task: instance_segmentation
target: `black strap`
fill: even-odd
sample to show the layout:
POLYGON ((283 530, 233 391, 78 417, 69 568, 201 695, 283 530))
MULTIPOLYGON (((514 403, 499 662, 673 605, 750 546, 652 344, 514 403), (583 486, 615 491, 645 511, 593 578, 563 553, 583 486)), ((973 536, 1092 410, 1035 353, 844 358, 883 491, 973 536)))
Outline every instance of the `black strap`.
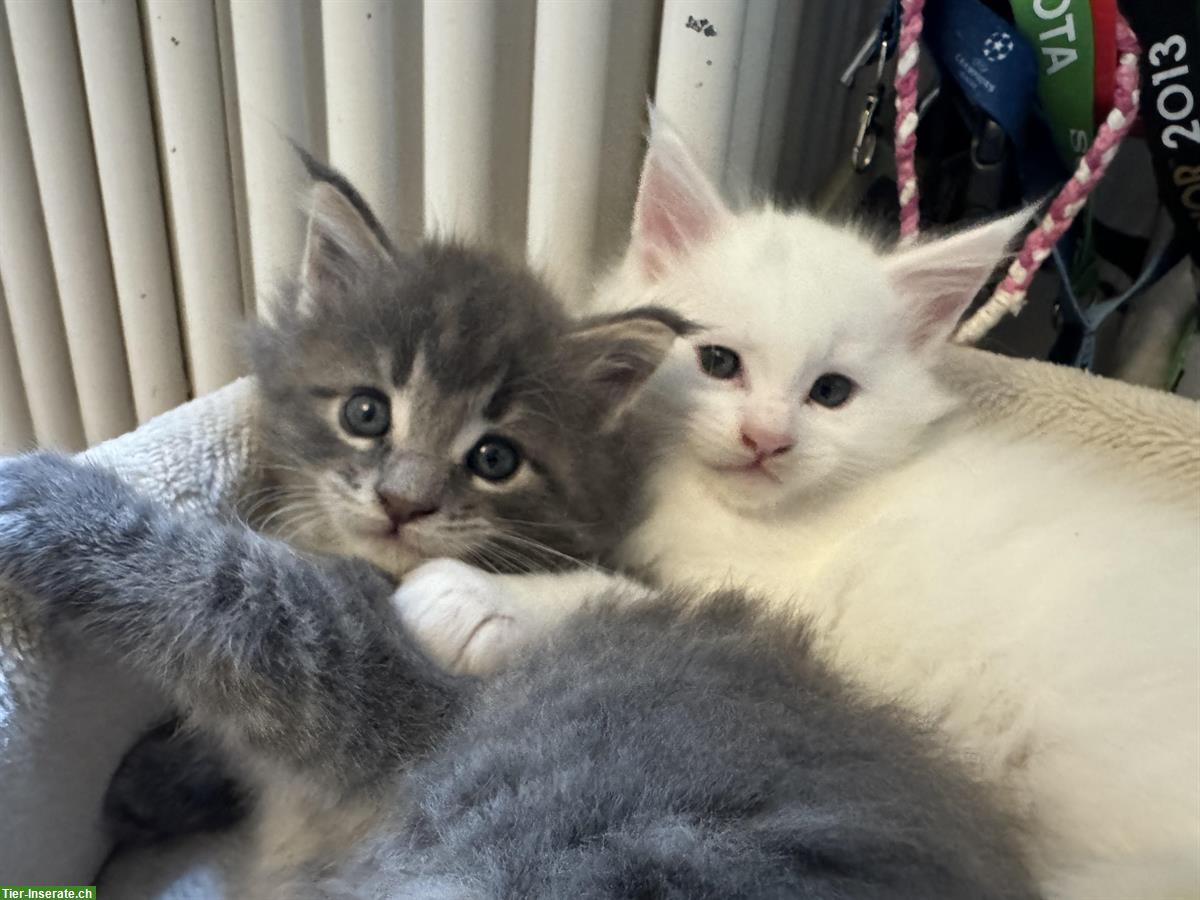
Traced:
POLYGON ((1177 235, 1195 261, 1200 264, 1200 0, 1119 0, 1119 7, 1135 32, 1142 48, 1140 112, 1144 120, 1160 196, 1174 222, 1177 235))

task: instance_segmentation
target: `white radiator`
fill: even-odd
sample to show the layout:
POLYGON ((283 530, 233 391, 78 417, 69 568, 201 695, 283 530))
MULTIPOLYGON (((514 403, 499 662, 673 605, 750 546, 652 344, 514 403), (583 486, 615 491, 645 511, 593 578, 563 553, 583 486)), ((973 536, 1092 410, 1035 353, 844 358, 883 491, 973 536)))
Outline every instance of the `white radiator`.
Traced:
POLYGON ((0 20, 0 454, 40 445, 74 450, 114 435, 239 374, 238 324, 270 301, 273 284, 296 265, 303 224, 297 205, 304 180, 289 137, 347 173, 400 244, 434 232, 478 239, 529 258, 566 292, 578 296, 626 239, 649 96, 685 135, 711 173, 737 196, 770 193, 780 184, 812 190, 843 156, 855 111, 835 77, 871 25, 879 5, 823 0, 252 0, 5 0, 0 20))

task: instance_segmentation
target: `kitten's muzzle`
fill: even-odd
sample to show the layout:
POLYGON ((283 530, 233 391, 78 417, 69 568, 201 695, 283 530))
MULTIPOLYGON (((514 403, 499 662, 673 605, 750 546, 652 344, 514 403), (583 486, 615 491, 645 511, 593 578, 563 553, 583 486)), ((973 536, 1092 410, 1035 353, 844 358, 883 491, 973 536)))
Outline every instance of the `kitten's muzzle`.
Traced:
POLYGON ((438 511, 439 506, 426 499, 416 499, 399 494, 387 492, 381 489, 377 489, 377 495, 392 525, 394 531, 405 525, 418 519, 432 515, 438 511))
POLYGON ((441 504, 447 478, 446 466, 444 462, 434 457, 418 453, 404 453, 392 462, 384 476, 376 486, 376 494, 392 525, 393 534, 403 526, 437 512, 441 504))

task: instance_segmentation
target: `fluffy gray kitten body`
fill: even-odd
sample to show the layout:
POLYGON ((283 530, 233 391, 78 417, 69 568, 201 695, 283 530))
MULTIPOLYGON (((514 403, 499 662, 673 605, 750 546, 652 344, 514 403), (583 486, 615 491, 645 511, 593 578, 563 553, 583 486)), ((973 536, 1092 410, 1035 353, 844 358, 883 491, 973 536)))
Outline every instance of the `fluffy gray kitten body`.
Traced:
POLYGON ((167 689, 199 730, 214 735, 249 765, 262 793, 243 895, 261 898, 374 898, 613 897, 1013 898, 1035 896, 1006 819, 912 721, 857 694, 808 652, 801 624, 763 616, 733 594, 685 604, 666 597, 629 606, 597 600, 548 643, 534 644, 506 674, 486 682, 448 674, 424 656, 390 609, 392 582, 358 560, 311 557, 242 526, 181 516, 137 495, 113 475, 50 454, 0 463, 0 574, 27 596, 53 629, 106 643, 167 689))

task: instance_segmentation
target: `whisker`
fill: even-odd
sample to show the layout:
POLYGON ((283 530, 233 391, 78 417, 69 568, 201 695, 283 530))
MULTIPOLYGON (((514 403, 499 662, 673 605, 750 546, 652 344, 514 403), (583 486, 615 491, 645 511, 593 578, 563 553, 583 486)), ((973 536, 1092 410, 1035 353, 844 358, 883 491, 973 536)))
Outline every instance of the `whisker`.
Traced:
POLYGON ((286 504, 273 511, 258 524, 258 529, 265 532, 270 530, 273 523, 281 520, 284 525, 291 521, 293 514, 300 515, 310 514, 315 515, 324 513, 325 509, 319 498, 311 498, 286 504))
POLYGON ((541 529, 568 530, 579 528, 591 528, 600 525, 603 520, 599 519, 583 522, 552 522, 496 517, 492 520, 506 525, 515 525, 541 529))
POLYGON ((494 569, 503 566, 505 571, 526 574, 532 571, 544 571, 544 567, 532 568, 530 562, 519 550, 498 544, 489 536, 478 552, 486 555, 494 569))
POLYGON ((491 536, 496 540, 510 542, 517 546, 508 549, 522 551, 532 560, 541 562, 534 554, 569 563, 573 567, 580 567, 589 568, 595 571, 604 571, 598 566, 592 562, 575 557, 528 537, 510 532, 500 531, 491 536))
POLYGON ((291 501, 314 499, 319 496, 317 490, 310 488, 301 489, 289 488, 273 488, 252 492, 240 498, 236 508, 239 514, 248 520, 252 520, 256 514, 266 507, 278 503, 282 504, 291 501), (248 506, 244 506, 250 499, 254 500, 248 506))
POLYGON ((274 536, 283 541, 293 541, 308 529, 324 520, 323 510, 317 510, 300 515, 293 519, 283 523, 274 536))

